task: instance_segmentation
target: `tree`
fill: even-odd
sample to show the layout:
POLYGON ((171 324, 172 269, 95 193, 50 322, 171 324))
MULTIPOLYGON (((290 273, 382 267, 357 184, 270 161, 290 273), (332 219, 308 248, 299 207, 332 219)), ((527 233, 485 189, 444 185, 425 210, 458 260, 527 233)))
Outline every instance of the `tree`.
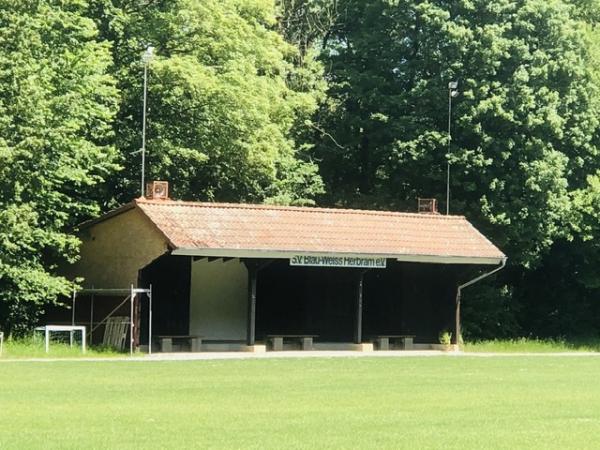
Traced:
POLYGON ((44 306, 69 293, 73 284, 56 273, 57 263, 74 260, 77 254, 78 240, 67 231, 82 218, 99 212, 94 187, 116 169, 114 148, 109 145, 111 133, 110 125, 115 111, 117 95, 114 80, 106 73, 111 62, 108 44, 97 41, 97 31, 93 22, 83 15, 86 5, 84 1, 66 1, 36 0, 15 2, 8 0, 0 0, 0 325, 5 331, 18 333, 30 329, 44 306))
POLYGON ((312 204, 314 196, 322 192, 322 183, 308 148, 302 141, 304 123, 317 108, 323 89, 319 65, 310 57, 300 58, 298 48, 286 42, 277 31, 274 2, 267 0, 181 0, 141 5, 137 2, 101 0, 97 3, 93 15, 98 21, 104 37, 112 41, 116 73, 123 96, 115 128, 123 165, 127 169, 113 180, 118 201, 126 201, 139 192, 139 161, 141 110, 141 53, 149 43, 156 47, 156 57, 150 65, 148 140, 148 178, 170 179, 175 197, 191 199, 312 204))
POLYGON ((345 26, 329 39, 322 56, 329 71, 331 103, 322 111, 321 121, 340 145, 326 139, 318 146, 330 192, 338 194, 330 201, 360 201, 361 196, 380 204, 413 207, 416 196, 444 196, 446 161, 452 162, 452 212, 467 214, 478 223, 520 264, 531 265, 555 239, 564 235, 570 206, 569 191, 585 183, 585 174, 597 167, 595 138, 598 127, 597 85, 588 66, 589 48, 579 22, 571 18, 572 8, 559 1, 522 0, 517 2, 375 1, 366 2, 349 0, 344 5, 348 10, 345 26), (460 98, 455 100, 453 140, 448 151, 448 81, 459 80, 460 98))
MULTIPOLYGON (((598 169, 598 75, 595 52, 586 21, 595 21, 594 1, 525 0, 511 1, 381 0, 346 0, 338 2, 338 11, 343 11, 338 24, 322 39, 322 58, 330 84, 328 102, 321 108, 314 125, 328 133, 318 135, 316 151, 327 188, 326 203, 414 210, 417 197, 445 198, 446 163, 451 162, 451 213, 466 215, 509 255, 509 268, 500 275, 504 296, 496 299, 498 317, 505 317, 490 330, 490 335, 511 320, 511 332, 520 333, 517 317, 521 308, 517 303, 507 308, 511 297, 522 302, 527 270, 541 265, 554 242, 567 241, 574 236, 573 193, 586 184, 586 176, 598 169), (448 81, 459 80, 460 96, 453 101, 452 142, 448 138, 448 81)), ((473 289, 471 297, 489 301, 489 297, 473 289)), ((472 311, 484 309, 474 302, 472 311)))

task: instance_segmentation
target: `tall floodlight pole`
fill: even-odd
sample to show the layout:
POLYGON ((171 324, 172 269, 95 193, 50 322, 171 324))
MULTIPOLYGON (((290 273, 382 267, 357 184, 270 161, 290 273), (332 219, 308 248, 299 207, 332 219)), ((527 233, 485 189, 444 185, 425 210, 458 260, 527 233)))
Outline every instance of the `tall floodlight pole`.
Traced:
POLYGON ((143 99, 143 112, 142 135, 141 162, 141 196, 144 197, 145 193, 145 167, 146 145, 146 125, 147 103, 147 88, 148 68, 151 60, 152 60, 154 48, 151 46, 148 46, 142 57, 142 61, 144 65, 143 99))
POLYGON ((447 166, 446 195, 446 215, 449 215, 450 195, 450 156, 451 134, 451 125, 452 103, 452 98, 459 96, 458 87, 458 81, 451 81, 448 85, 449 90, 448 105, 448 143, 447 166))

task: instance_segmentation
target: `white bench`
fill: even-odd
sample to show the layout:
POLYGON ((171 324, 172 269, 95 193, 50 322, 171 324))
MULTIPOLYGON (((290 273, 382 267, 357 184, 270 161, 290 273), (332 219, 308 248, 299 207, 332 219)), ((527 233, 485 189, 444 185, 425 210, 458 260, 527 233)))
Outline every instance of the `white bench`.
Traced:
POLYGON ((300 342, 303 350, 312 350, 313 346, 313 338, 318 337, 318 335, 268 335, 267 339, 271 344, 273 351, 283 351, 283 346, 284 340, 295 340, 300 342))
POLYGON ((404 350, 410 350, 414 348, 414 341, 415 335, 381 335, 375 337, 375 342, 379 350, 389 350, 390 346, 390 341, 400 341, 404 350))
POLYGON ((159 340, 160 344, 161 352, 173 352, 173 340, 187 340, 190 344, 191 352, 200 352, 201 350, 202 340, 203 336, 195 335, 175 335, 171 336, 156 336, 159 340))

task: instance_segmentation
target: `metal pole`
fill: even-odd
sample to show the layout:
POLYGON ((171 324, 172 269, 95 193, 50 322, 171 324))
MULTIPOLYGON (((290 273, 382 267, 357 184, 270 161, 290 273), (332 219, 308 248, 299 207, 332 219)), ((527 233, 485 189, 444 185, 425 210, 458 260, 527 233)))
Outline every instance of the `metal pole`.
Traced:
POLYGON ((148 333, 148 353, 152 355, 152 284, 150 284, 148 293, 149 305, 148 333))
POLYGON ((450 195, 450 162, 449 158, 450 154, 451 136, 451 122, 452 100, 452 92, 453 90, 450 86, 449 90, 448 115, 448 144, 447 167, 446 194, 446 215, 449 215, 450 195))
POLYGON ((131 285, 131 293, 130 298, 131 296, 130 305, 130 354, 132 357, 133 353, 134 331, 133 317, 134 313, 134 297, 135 295, 133 285, 131 285))
POLYGON ((92 332, 93 328, 93 324, 94 304, 94 294, 91 294, 90 311, 90 332, 89 345, 93 345, 93 337, 92 332))
POLYGON ((460 345, 460 336, 461 330, 460 315, 460 311, 462 292, 463 289, 480 281, 485 278, 490 276, 495 273, 503 269, 506 265, 507 258, 506 257, 501 260, 500 265, 492 270, 488 272, 482 274, 471 280, 459 285, 457 288, 456 300, 455 321, 455 328, 456 336, 454 336, 454 342, 457 346, 460 345))
POLYGON ((72 324, 70 325, 74 326, 75 324, 75 313, 76 295, 76 289, 73 290, 72 299, 72 324))
POLYGON ((141 163, 141 196, 144 197, 145 193, 145 164, 146 142, 146 117, 147 95, 147 80, 148 64, 147 60, 144 64, 144 74, 143 97, 143 113, 142 136, 141 163))
POLYGON ((458 290, 456 297, 455 322, 455 334, 454 339, 455 345, 460 346, 461 326, 460 312, 461 302, 461 290, 458 290))

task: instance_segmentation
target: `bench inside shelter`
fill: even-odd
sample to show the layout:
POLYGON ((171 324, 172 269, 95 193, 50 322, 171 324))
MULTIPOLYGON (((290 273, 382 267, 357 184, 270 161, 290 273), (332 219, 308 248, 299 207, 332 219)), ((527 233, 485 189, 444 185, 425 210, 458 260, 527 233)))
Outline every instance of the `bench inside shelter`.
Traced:
POLYGON ((402 349, 406 350, 410 350, 414 348, 414 341, 415 335, 380 335, 373 338, 379 350, 390 350, 390 341, 393 345, 396 342, 400 342, 402 349))
POLYGON ((201 352, 202 340, 203 336, 195 335, 174 335, 170 336, 157 336, 158 340, 159 340, 161 352, 173 352, 173 341, 186 341, 189 345, 191 352, 201 352))
POLYGON ((301 346, 302 350, 313 350, 313 339, 319 336, 317 335, 305 335, 297 334, 299 335, 287 334, 285 335, 281 334, 279 335, 268 335, 267 340, 271 346, 272 351, 282 351, 283 349, 284 340, 298 342, 302 345, 301 346))

